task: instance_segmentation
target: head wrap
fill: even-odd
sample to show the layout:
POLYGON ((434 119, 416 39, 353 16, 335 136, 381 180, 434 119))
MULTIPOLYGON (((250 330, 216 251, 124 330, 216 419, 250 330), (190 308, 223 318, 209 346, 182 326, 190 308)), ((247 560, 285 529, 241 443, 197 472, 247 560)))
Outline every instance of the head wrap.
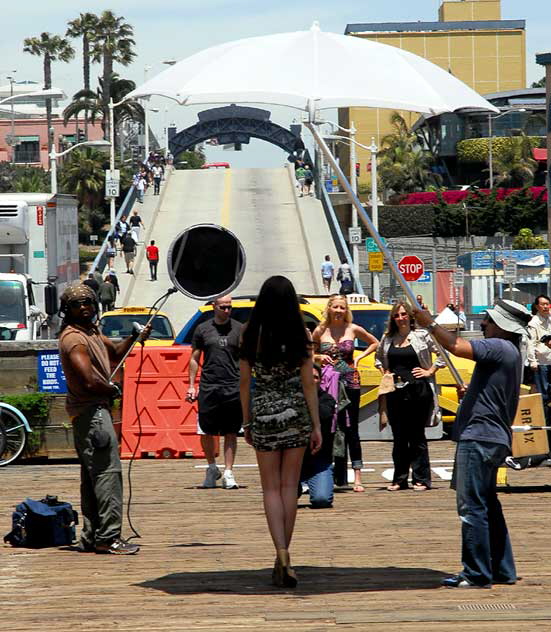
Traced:
POLYGON ((88 298, 97 303, 97 298, 96 294, 90 286, 81 284, 76 284, 67 287, 63 292, 60 299, 62 304, 65 303, 70 303, 70 301, 84 299, 88 298))

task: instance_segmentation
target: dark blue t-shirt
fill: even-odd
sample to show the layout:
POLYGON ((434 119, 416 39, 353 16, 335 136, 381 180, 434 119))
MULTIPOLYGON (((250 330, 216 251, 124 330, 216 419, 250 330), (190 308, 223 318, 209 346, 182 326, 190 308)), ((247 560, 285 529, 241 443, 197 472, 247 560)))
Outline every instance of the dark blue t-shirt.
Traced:
POLYGON ((454 441, 469 440, 486 441, 505 445, 511 447, 511 426, 517 410, 519 400, 522 365, 520 352, 512 342, 498 338, 470 341, 476 366, 470 384, 460 407, 454 424, 452 437, 454 441))

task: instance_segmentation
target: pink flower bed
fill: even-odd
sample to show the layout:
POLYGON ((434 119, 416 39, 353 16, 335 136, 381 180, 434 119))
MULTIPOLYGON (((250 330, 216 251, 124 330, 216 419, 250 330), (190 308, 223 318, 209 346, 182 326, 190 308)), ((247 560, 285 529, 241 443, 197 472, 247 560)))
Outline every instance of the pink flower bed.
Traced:
MULTIPOLYGON (((438 193, 434 192, 420 192, 418 193, 412 193, 407 195, 400 201, 400 205, 433 204, 438 202, 438 193)), ((447 204, 458 204, 470 195, 471 191, 461 191, 451 190, 442 192, 442 197, 447 204)), ((512 193, 521 190, 518 188, 497 188, 497 200, 503 199, 512 193)), ((545 187, 529 187, 533 198, 538 198, 543 192, 542 200, 547 200, 547 192, 545 187)), ((492 191, 489 189, 479 189, 481 194, 488 194, 492 191)))

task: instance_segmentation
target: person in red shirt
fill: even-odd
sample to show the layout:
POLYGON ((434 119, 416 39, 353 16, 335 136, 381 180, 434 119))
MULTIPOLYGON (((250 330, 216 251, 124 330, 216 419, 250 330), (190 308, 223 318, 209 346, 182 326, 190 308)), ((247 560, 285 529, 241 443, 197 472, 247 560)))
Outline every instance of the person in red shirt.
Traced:
POLYGON ((159 258, 159 250, 155 244, 155 240, 151 240, 150 245, 146 249, 146 255, 149 262, 150 269, 151 281, 157 281, 157 269, 159 258))

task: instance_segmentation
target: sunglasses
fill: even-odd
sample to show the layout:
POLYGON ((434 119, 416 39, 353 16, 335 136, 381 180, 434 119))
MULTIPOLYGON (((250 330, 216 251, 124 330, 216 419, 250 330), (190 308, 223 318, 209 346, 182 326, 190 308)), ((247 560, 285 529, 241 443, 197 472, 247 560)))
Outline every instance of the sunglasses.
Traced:
POLYGON ((231 305, 220 305, 222 306, 218 306, 218 308, 224 311, 229 311, 233 308, 232 307, 231 305))
POLYGON ((72 308, 78 308, 82 306, 91 306, 93 303, 92 299, 88 298, 83 298, 85 299, 79 299, 71 300, 68 305, 72 308))
POLYGON ((392 319, 396 319, 409 315, 406 313, 397 313, 392 316, 394 318, 392 319))

